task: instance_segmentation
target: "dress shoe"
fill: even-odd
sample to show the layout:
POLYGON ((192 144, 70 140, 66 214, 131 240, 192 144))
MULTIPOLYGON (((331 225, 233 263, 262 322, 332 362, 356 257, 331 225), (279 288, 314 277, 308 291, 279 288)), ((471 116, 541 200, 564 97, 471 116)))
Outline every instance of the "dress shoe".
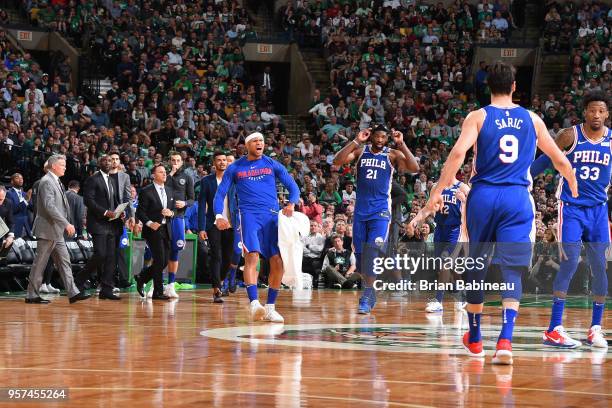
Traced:
POLYGON ((155 300, 169 300, 170 298, 169 296, 165 295, 162 293, 155 293, 152 295, 152 299, 155 300))
POLYGON ((35 297, 37 298, 27 298, 25 299, 25 303, 38 304, 45 304, 52 303, 48 300, 44 299, 40 297, 35 297))
POLYGON ((81 292, 76 295, 69 298, 70 305, 71 304, 72 304, 79 301, 85 300, 91 297, 91 295, 81 292))
POLYGON ((136 281, 136 288, 141 297, 145 297, 144 287, 145 283, 142 281, 139 275, 135 275, 134 277, 136 281))
POLYGON ((116 300, 120 300, 121 298, 113 293, 109 293, 107 292, 101 291, 99 295, 99 299, 116 300))

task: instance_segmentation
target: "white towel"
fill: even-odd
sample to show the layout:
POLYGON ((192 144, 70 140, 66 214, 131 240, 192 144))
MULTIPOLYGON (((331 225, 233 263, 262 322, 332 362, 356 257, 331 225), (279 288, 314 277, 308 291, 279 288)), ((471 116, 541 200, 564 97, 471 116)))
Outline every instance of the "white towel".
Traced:
POLYGON ((292 217, 286 217, 279 211, 278 234, 278 244, 283 262, 284 272, 282 283, 293 288, 300 289, 304 288, 304 281, 302 275, 303 244, 301 238, 309 235, 310 222, 307 216, 302 213, 295 211, 292 217))

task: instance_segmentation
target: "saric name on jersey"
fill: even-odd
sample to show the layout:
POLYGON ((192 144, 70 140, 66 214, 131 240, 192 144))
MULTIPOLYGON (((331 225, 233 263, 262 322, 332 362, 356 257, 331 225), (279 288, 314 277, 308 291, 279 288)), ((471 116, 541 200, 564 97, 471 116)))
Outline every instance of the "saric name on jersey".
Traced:
POLYGON ((607 166, 610 162, 610 154, 606 153, 603 153, 599 151, 587 150, 582 151, 578 151, 574 152, 573 159, 573 163, 590 163, 601 164, 607 166))
POLYGON ((360 162, 360 166, 363 167, 374 167, 384 169, 386 169, 386 160, 383 160, 375 158, 362 158, 360 162))
POLYGON ((497 119, 496 118, 495 122, 498 128, 499 129, 510 128, 521 129, 521 126, 523 122, 523 120, 510 117, 507 118, 497 119))

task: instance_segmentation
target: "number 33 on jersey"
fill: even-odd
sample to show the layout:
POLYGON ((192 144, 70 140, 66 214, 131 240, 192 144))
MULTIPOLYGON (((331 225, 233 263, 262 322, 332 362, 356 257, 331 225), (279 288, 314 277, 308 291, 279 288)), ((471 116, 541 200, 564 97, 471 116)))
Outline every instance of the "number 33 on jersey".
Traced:
POLYGON ((566 153, 577 177, 578 187, 580 194, 577 198, 572 197, 567 181, 562 179, 559 184, 559 189, 557 192, 557 197, 566 203, 583 206, 591 206, 600 204, 607 201, 607 191, 612 173, 612 166, 611 161, 612 151, 611 142, 612 130, 606 129, 605 135, 600 139, 595 141, 588 139, 585 135, 582 125, 578 125, 573 127, 575 139, 573 144, 566 153))

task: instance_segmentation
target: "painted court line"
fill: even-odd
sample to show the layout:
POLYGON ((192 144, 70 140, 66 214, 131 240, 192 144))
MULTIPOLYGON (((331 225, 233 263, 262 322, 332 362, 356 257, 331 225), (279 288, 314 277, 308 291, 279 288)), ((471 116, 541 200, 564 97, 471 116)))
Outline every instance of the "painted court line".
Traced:
MULTIPOLYGON (((286 378, 286 375, 254 374, 209 372, 196 372, 137 370, 105 369, 58 368, 34 367, 0 367, 0 370, 15 371, 43 371, 66 372, 83 372, 106 373, 111 374, 115 373, 138 374, 179 375, 214 376, 266 378, 286 378)), ((299 376, 300 380, 330 381, 367 382, 381 381, 392 384, 444 386, 456 387, 456 383, 427 381, 409 381, 377 379, 368 379, 333 377, 303 376, 299 376)), ((583 391, 564 390, 513 386, 512 389, 516 391, 526 391, 552 393, 550 392, 576 395, 597 396, 611 397, 612 393, 603 393, 583 391)), ((470 384, 468 388, 498 389, 497 385, 477 385, 470 384)), ((81 389, 120 390, 116 388, 83 388, 81 389)), ((185 389, 179 389, 176 391, 182 391, 185 389)), ((80 389, 71 387, 69 389, 80 389)), ((277 393, 273 393, 270 395, 277 395, 277 393)), ((359 401, 370 402, 366 400, 359 401)))

